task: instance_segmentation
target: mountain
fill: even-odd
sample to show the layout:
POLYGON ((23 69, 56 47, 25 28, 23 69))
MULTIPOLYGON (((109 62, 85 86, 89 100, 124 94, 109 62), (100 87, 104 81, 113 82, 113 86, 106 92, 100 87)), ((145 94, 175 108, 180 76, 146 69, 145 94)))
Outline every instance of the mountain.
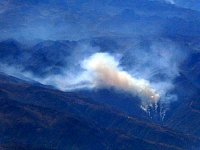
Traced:
POLYGON ((167 124, 169 127, 179 131, 191 134, 198 136, 200 136, 199 119, 199 115, 200 111, 199 106, 199 97, 195 97, 195 98, 189 100, 180 105, 171 117, 167 124))
POLYGON ((12 149, 12 147, 29 147, 35 149, 42 148, 51 149, 64 149, 69 148, 88 149, 99 148, 130 149, 134 148, 141 149, 153 149, 157 148, 162 149, 194 148, 199 145, 199 139, 193 136, 184 134, 165 128, 159 126, 145 121, 139 120, 135 117, 131 117, 108 106, 80 97, 75 94, 62 92, 43 86, 36 84, 31 84, 25 81, 20 80, 11 76, 1 75, 0 77, 1 93, 0 98, 1 106, 1 122, 0 126, 1 134, 1 145, 12 149))
POLYGON ((151 121, 151 119, 149 119, 149 115, 141 109, 141 106, 140 99, 124 92, 117 91, 113 89, 97 89, 95 90, 78 90, 74 92, 81 96, 84 97, 90 98, 90 99, 100 103, 109 105, 115 108, 116 109, 126 113, 130 115, 131 116, 137 116, 137 118, 140 118, 145 119, 149 121, 151 121))
POLYGON ((179 97, 180 101, 176 102, 175 106, 173 107, 171 111, 172 115, 170 116, 166 122, 167 126, 176 130, 195 135, 200 136, 199 121, 199 98, 200 100, 199 93, 200 93, 199 78, 198 73, 199 75, 199 67, 200 69, 199 62, 199 52, 195 52, 190 55, 190 56, 187 61, 183 62, 182 66, 181 67, 181 71, 182 73, 180 77, 176 79, 176 92, 179 93, 179 97))
POLYGON ((64 0, 0 0, 0 131, 0 149, 45 149, 73 149, 113 149, 120 150, 124 149, 149 150, 161 149, 166 150, 197 150, 200 146, 200 129, 199 125, 200 101, 200 41, 200 13, 197 1, 173 0, 64 0), (119 78, 116 85, 109 82, 115 77, 109 78, 105 77, 105 81, 98 78, 98 73, 84 66, 87 60, 99 53, 107 54, 111 60, 111 64, 104 65, 112 68, 112 62, 114 62, 114 71, 139 81, 139 90, 129 89, 130 80, 126 80, 126 86, 120 85, 123 78, 119 78), (145 108, 142 107, 143 101, 143 93, 148 85, 161 95, 160 101, 145 108))
POLYGON ((191 1, 183 0, 177 0, 175 1, 176 5, 186 8, 192 9, 195 10, 200 11, 200 9, 199 9, 200 7, 200 3, 196 0, 189 0, 191 1))
POLYGON ((40 39, 45 40, 75 40, 88 38, 101 36, 114 35, 126 36, 147 35, 145 36, 152 35, 156 36, 165 35, 179 35, 190 36, 188 35, 198 36, 200 31, 198 27, 200 23, 199 21, 200 13, 197 11, 157 1, 147 0, 134 0, 120 1, 122 0, 96 1, 90 0, 84 1, 80 0, 70 1, 61 0, 57 1, 53 0, 33 1, 12 0, 8 2, 4 0, 2 3, 2 11, 0 15, 1 21, 0 23, 1 27, 2 35, 1 39, 10 38, 15 38, 25 42, 31 40, 36 40, 40 39))

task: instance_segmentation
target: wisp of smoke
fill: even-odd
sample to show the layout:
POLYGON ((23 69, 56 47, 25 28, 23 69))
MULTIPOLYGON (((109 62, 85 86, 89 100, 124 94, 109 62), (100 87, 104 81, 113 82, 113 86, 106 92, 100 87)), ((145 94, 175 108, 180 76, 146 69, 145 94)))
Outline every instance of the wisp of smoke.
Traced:
POLYGON ((146 105, 146 104, 157 103, 160 97, 158 92, 152 87, 150 82, 144 79, 140 79, 136 78, 132 75, 125 71, 120 67, 119 60, 107 53, 96 53, 91 56, 83 61, 82 64, 83 69, 85 69, 90 83, 91 83, 93 87, 112 87, 116 89, 124 91, 139 97, 142 101, 142 103, 146 105))
POLYGON ((157 103, 159 100, 159 107, 164 107, 168 108, 168 105, 173 101, 177 100, 177 96, 172 92, 174 87, 173 80, 175 78, 179 75, 179 70, 178 65, 184 58, 184 52, 179 50, 179 48, 170 41, 164 42, 160 41, 152 44, 148 51, 135 47, 127 51, 121 51, 119 52, 115 51, 111 53, 107 52, 100 52, 100 48, 96 47, 92 47, 89 45, 81 44, 67 60, 70 67, 63 68, 62 73, 56 74, 52 74, 50 73, 43 77, 37 76, 33 73, 24 69, 23 66, 11 66, 3 64, 0 64, 0 71, 24 79, 30 79, 46 85, 51 85, 61 90, 65 91, 83 89, 106 88, 110 88, 131 94, 135 97, 139 97, 141 100, 141 106, 144 110, 148 110, 149 107, 153 106, 157 107, 157 103))

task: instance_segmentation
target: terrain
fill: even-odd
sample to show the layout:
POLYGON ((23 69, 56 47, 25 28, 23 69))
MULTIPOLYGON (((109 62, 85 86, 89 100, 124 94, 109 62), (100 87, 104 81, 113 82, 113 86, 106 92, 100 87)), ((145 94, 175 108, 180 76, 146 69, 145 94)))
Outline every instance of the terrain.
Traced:
MULTIPOLYGON (((99 1, 89 0, 28 0, 1 0, 0 5, 0 127, 0 149, 4 150, 39 150, 91 150, 95 149, 122 150, 200 150, 200 145, 200 38, 200 13, 198 2, 181 0, 168 1, 162 0, 103 0, 99 1), (86 81, 75 82, 82 78, 81 74, 88 71, 83 69, 83 61, 97 53, 105 53, 116 58, 120 71, 137 78, 147 80, 149 84, 155 86, 162 95, 159 102, 145 110, 142 106, 141 97, 125 90, 110 86, 104 86, 89 87, 86 81)), ((93 75, 90 74, 84 78, 92 80, 93 75)))

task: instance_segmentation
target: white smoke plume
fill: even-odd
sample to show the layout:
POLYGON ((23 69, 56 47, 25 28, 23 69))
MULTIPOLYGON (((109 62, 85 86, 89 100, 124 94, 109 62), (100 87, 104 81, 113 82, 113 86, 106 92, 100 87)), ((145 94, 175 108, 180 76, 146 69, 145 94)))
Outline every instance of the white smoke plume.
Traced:
POLYGON ((157 103, 160 98, 158 91, 153 87, 149 81, 141 78, 136 78, 123 69, 120 65, 120 60, 108 53, 99 53, 97 52, 86 58, 80 62, 80 67, 81 65, 82 70, 75 73, 69 73, 67 72, 63 74, 59 75, 51 75, 45 78, 40 78, 35 76, 28 72, 23 72, 19 69, 20 70, 10 67, 6 66, 6 69, 3 69, 4 64, 0 67, 7 73, 24 79, 31 79, 39 82, 46 85, 52 85, 64 91, 74 90, 78 89, 87 88, 107 88, 111 87, 117 90, 130 93, 134 96, 138 96, 141 99, 142 107, 146 109, 147 107, 157 103))
POLYGON ((44 77, 36 76, 32 73, 28 71, 24 71, 24 67, 10 66, 0 63, 0 70, 6 73, 23 79, 37 81, 45 85, 51 85, 63 91, 69 91, 83 89, 108 88, 116 89, 116 90, 129 93, 133 95, 133 100, 137 95, 141 100, 141 107, 145 110, 152 106, 155 106, 159 100, 159 107, 164 107, 162 113, 168 108, 170 103, 177 100, 177 96, 172 92, 174 87, 173 81, 179 74, 179 65, 185 57, 184 51, 180 51, 180 49, 177 45, 170 41, 165 40, 152 43, 148 49, 140 49, 140 47, 131 47, 130 49, 126 48, 126 51, 115 51, 111 53, 105 52, 100 52, 100 48, 82 44, 85 46, 79 46, 77 50, 68 59, 70 67, 63 68, 62 73, 54 74, 49 73, 44 77))
POLYGON ((146 105, 146 104, 157 103, 160 97, 158 92, 151 86, 150 82, 144 79, 138 79, 133 76, 121 68, 118 60, 114 57, 107 53, 95 53, 95 54, 91 56, 83 61, 82 66, 86 71, 87 76, 90 77, 90 81, 93 87, 113 87, 119 90, 121 90, 132 94, 135 96, 139 96, 142 101, 142 103, 146 105))

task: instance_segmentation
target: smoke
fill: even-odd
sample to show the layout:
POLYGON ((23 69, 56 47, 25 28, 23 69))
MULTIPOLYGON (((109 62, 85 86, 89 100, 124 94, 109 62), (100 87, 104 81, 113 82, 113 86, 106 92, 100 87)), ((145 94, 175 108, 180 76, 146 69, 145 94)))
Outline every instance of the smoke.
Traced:
POLYGON ((140 48, 137 43, 133 46, 128 45, 128 46, 123 48, 127 50, 125 51, 101 52, 101 48, 96 47, 92 47, 88 45, 78 47, 78 50, 71 57, 71 64, 75 63, 71 69, 64 69, 64 74, 54 75, 50 75, 44 78, 37 79, 40 83, 52 85, 64 91, 81 89, 90 88, 88 89, 99 88, 113 88, 120 91, 128 92, 134 96, 138 96, 141 100, 141 105, 144 110, 148 110, 148 107, 159 102, 165 108, 161 108, 164 115, 169 106, 170 103, 177 100, 176 94, 170 92, 173 90, 174 86, 173 80, 179 75, 179 64, 185 59, 186 55, 184 50, 180 48, 177 44, 171 41, 165 39, 165 40, 154 41, 146 48, 140 48), (126 48, 130 46, 130 49, 126 48))
POLYGON ((67 70, 64 74, 56 75, 50 75, 45 78, 35 78, 32 74, 28 73, 23 73, 30 78, 40 82, 47 85, 52 85, 64 91, 65 91, 89 88, 89 89, 100 88, 113 88, 120 91, 127 92, 133 95, 133 97, 138 96, 141 100, 141 104, 142 108, 147 109, 147 107, 151 106, 159 101, 160 97, 159 93, 149 81, 142 78, 137 78, 132 75, 126 71, 120 66, 120 62, 119 55, 114 56, 108 53, 97 52, 86 58, 81 61, 80 64, 81 69, 76 69, 76 72, 67 72, 67 70))
POLYGON ((142 108, 146 110, 146 108, 155 104, 161 99, 159 92, 152 83, 145 79, 141 78, 137 78, 128 72, 123 69, 120 64, 120 55, 112 55, 108 53, 97 52, 84 59, 80 62, 80 69, 75 69, 71 72, 67 71, 62 74, 54 75, 50 75, 46 77, 37 77, 29 72, 23 72, 22 70, 7 66, 1 67, 1 71, 4 67, 4 71, 8 74, 16 76, 20 78, 27 79, 31 79, 39 82, 46 85, 52 85, 57 88, 64 91, 71 91, 79 89, 83 89, 88 88, 88 89, 101 88, 113 88, 117 90, 129 93, 133 95, 133 97, 139 97, 141 100, 141 104, 142 108))
MULTIPOLYGON (((165 111, 169 109, 169 104, 172 102, 177 100, 177 96, 172 92, 174 87, 173 81, 179 74, 179 64, 184 60, 186 55, 184 50, 179 47, 176 43, 166 39, 159 40, 153 39, 145 43, 135 38, 129 41, 125 40, 117 42, 121 44, 120 46, 107 48, 103 45, 103 49, 100 45, 91 45, 90 43, 83 41, 79 42, 75 48, 74 47, 68 56, 63 53, 63 57, 60 58, 56 57, 48 60, 51 61, 55 59, 66 59, 66 64, 63 65, 58 73, 53 73, 51 70, 46 72, 44 76, 40 76, 37 71, 26 70, 26 66, 16 66, 16 62, 13 66, 4 64, 0 64, 0 70, 6 73, 23 79, 36 81, 46 85, 51 85, 63 91, 72 91, 82 89, 111 88, 121 92, 126 92, 132 94, 133 98, 138 97, 141 99, 141 106, 144 110, 148 110, 148 108, 156 106, 158 104, 161 110, 161 117, 165 116, 165 111), (125 50, 118 50, 123 49, 125 50)), ((43 69, 54 67, 54 61, 46 65, 43 69)), ((50 51, 45 51, 45 56, 52 56, 50 51)), ((102 43, 107 43, 105 39, 102 43)), ((24 64, 32 63, 31 61, 24 64)), ((109 42, 109 45, 114 44, 109 42)))
POLYGON ((82 67, 86 70, 86 74, 91 78, 89 81, 91 83, 92 87, 113 87, 119 90, 122 90, 132 94, 135 96, 139 96, 143 103, 143 104, 150 103, 156 103, 159 99, 159 93, 157 93, 155 89, 151 86, 150 82, 144 79, 136 78, 127 72, 123 70, 120 66, 119 60, 107 53, 96 53, 91 56, 83 61, 82 63, 82 67))

